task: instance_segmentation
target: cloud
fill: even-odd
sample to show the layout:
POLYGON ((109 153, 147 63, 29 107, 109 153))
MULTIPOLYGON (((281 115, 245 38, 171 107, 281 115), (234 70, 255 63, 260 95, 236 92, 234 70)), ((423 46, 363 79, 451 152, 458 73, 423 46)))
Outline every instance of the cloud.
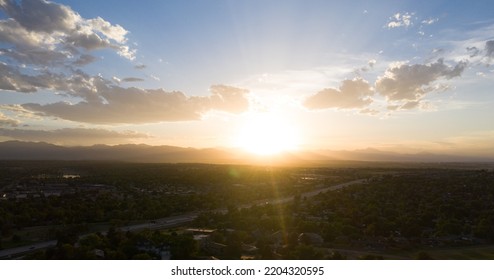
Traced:
POLYGON ((7 127, 5 126, 12 127, 17 127, 20 123, 18 120, 12 119, 6 116, 0 112, 0 127, 7 127))
POLYGON ((410 13, 406 12, 407 13, 397 13, 393 15, 393 16, 389 18, 389 21, 386 26, 390 29, 393 28, 404 27, 408 27, 412 25, 413 25, 412 18, 414 15, 414 13, 410 13))
POLYGON ((72 30, 76 27, 76 23, 81 17, 69 8, 65 6, 46 1, 30 0, 24 0, 20 2, 20 6, 16 1, 10 0, 2 0, 0 3, 0 7, 12 18, 26 29, 39 32, 51 33, 55 31, 60 31, 64 32, 72 30))
POLYGON ((126 43, 127 40, 126 35, 129 32, 119 25, 113 25, 107 21, 106 21, 100 17, 95 18, 97 19, 93 19, 87 20, 87 24, 95 31, 100 33, 111 40, 113 40, 121 44, 126 43))
POLYGON ((146 68, 147 66, 144 64, 138 64, 133 67, 136 69, 141 70, 146 68))
POLYGON ((485 54, 489 59, 494 58, 494 40, 488 40, 490 41, 486 41, 485 46, 485 54))
POLYGON ((249 102, 246 97, 249 91, 248 90, 224 85, 213 85, 210 89, 211 94, 213 94, 209 98, 210 103, 209 105, 211 109, 216 110, 223 111, 231 113, 241 113, 247 111, 249 107, 249 102))
POLYGON ((132 77, 129 77, 121 79, 122 82, 137 82, 144 81, 144 79, 140 78, 132 77))
POLYGON ((98 95, 90 96, 84 101, 75 104, 60 102, 42 105, 33 103, 20 105, 25 109, 43 116, 52 116, 67 120, 79 122, 99 124, 119 124, 123 123, 132 124, 171 121, 177 121, 198 120, 204 114, 212 110, 216 110, 234 113, 239 113, 247 110, 249 106, 247 96, 248 90, 227 86, 211 86, 211 96, 198 96, 188 97, 180 91, 167 92, 162 89, 148 90, 136 88, 124 88, 116 86, 110 86, 100 83, 96 87, 98 95))
POLYGON ((16 129, 12 129, 0 128, 0 136, 23 141, 41 141, 66 145, 88 145, 105 143, 108 144, 127 143, 136 139, 141 139, 150 138, 151 136, 133 131, 127 131, 119 132, 110 130, 94 128, 65 128, 53 130, 16 129))
POLYGON ((442 79, 451 79, 460 76, 468 64, 463 61, 458 63, 453 67, 447 66, 441 58, 437 62, 429 64, 416 64, 412 65, 404 64, 396 64, 387 69, 384 76, 378 78, 375 85, 376 90, 390 101, 418 101, 429 92, 434 91, 436 87, 430 85, 436 81, 442 79))
POLYGON ((15 91, 27 93, 36 91, 36 88, 32 86, 30 81, 31 77, 26 75, 21 74, 18 70, 11 67, 5 64, 0 62, 0 89, 5 90, 11 91, 15 91))
POLYGON ((16 116, 16 118, 33 119, 37 119, 37 120, 41 119, 40 117, 34 114, 30 111, 25 109, 20 105, 19 104, 9 105, 5 105, 1 104, 0 106, 0 110, 10 111, 10 112, 16 116))
POLYGON ((420 23, 427 25, 431 25, 439 21, 439 19, 437 18, 431 18, 424 20, 420 23))
POLYGON ((481 50, 480 51, 477 47, 473 46, 474 47, 467 47, 466 49, 470 54, 470 58, 476 57, 477 56, 480 54, 481 50))
POLYGON ((149 75, 149 77, 156 81, 160 81, 161 79, 158 77, 154 75, 149 75))
POLYGON ((118 49, 117 53, 121 56, 130 60, 134 60, 135 59, 136 51, 135 49, 131 49, 127 46, 120 46, 118 49))
POLYGON ((339 89, 329 88, 324 89, 306 99, 303 104, 306 108, 314 110, 319 109, 326 109, 330 108, 341 109, 347 109, 364 108, 373 102, 371 96, 375 94, 368 82, 360 78, 351 80, 344 80, 339 89))
POLYGON ((411 110, 420 107, 421 103, 420 101, 408 101, 402 104, 392 104, 387 106, 387 109, 390 111, 407 110, 411 110))
POLYGON ((78 59, 73 62, 73 65, 78 66, 83 66, 91 63, 95 61, 96 61, 96 57, 93 56, 88 54, 82 54, 78 59))
POLYGON ((77 71, 68 77, 64 74, 56 74, 49 71, 49 69, 41 69, 36 73, 39 75, 31 75, 23 74, 19 69, 19 67, 7 65, 7 64, 0 62, 0 90, 14 91, 18 92, 29 93, 37 92, 40 89, 63 91, 76 96, 85 93, 94 91, 95 78, 90 77, 82 72, 77 71))
POLYGON ((84 65, 92 61, 87 51, 105 48, 114 49, 118 54, 131 60, 135 58, 135 50, 129 48, 126 44, 128 31, 119 25, 114 25, 99 17, 94 19, 84 19, 77 13, 67 6, 43 0, 25 0, 21 1, 7 0, 0 0, 0 8, 9 18, 0 20, 0 44, 8 46, 1 54, 10 57, 19 63, 42 66, 48 65, 64 66, 68 64, 78 66, 84 65))
POLYGON ((368 66, 371 68, 375 67, 374 66, 377 62, 377 60, 373 59, 372 59, 368 61, 368 66))
POLYGON ((360 110, 359 113, 362 114, 374 116, 378 115, 380 112, 378 110, 367 108, 360 110))

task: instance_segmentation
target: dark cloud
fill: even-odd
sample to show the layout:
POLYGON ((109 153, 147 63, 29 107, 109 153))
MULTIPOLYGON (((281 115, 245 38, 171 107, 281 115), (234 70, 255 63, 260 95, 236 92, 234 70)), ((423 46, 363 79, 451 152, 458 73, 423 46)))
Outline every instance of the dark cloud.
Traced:
POLYGON ((1 136, 17 140, 30 141, 43 141, 47 142, 67 145, 82 144, 88 145, 100 143, 114 144, 119 143, 127 143, 132 140, 150 138, 151 136, 133 131, 127 131, 119 132, 105 129, 87 128, 67 128, 52 130, 17 129, 12 129, 0 128, 0 136, 1 136))
POLYGON ((490 58, 494 58, 494 40, 490 40, 485 43, 485 52, 487 57, 490 58))
POLYGON ((307 109, 325 109, 329 108, 342 109, 364 108, 373 102, 371 96, 375 94, 368 82, 359 78, 360 79, 348 80, 344 80, 339 89, 330 88, 324 89, 306 99, 303 104, 307 109))
POLYGON ((467 47, 466 50, 470 53, 470 57, 472 58, 478 56, 481 51, 476 47, 467 47))
POLYGON ((134 58, 135 51, 130 49, 126 44, 128 31, 118 25, 113 25, 100 17, 93 19, 85 19, 75 12, 68 6, 42 0, 25 0, 21 1, 7 0, 0 0, 0 8, 9 17, 0 21, 0 43, 8 45, 8 51, 3 51, 2 55, 10 57, 19 63, 31 65, 46 66, 63 66, 70 64, 77 66, 84 65, 92 61, 86 52, 97 49, 108 48, 113 49, 120 55, 130 59, 134 58))
POLYGON ((113 47, 111 42, 107 39, 100 37, 98 34, 94 33, 76 33, 69 36, 66 40, 67 42, 74 45, 75 46, 83 48, 90 51, 92 50, 108 48, 112 48, 113 47))
POLYGON ((147 66, 143 64, 137 64, 139 65, 135 65, 134 68, 137 69, 141 70, 146 68, 147 66))
POLYGON ((144 79, 140 78, 132 77, 129 77, 121 79, 122 82, 137 82, 144 81, 144 79))
MULTIPOLYGON (((0 55, 12 58, 13 60, 21 62, 25 65, 40 65, 53 67, 57 67, 66 63, 70 64, 70 60, 67 53, 64 53, 47 49, 35 48, 30 49, 24 49, 20 50, 12 49, 0 49, 0 55)), ((33 71, 36 72, 36 70, 33 71)))
POLYGON ((15 20, 26 29, 32 31, 50 33, 57 31, 67 32, 75 28, 75 22, 78 20, 79 16, 68 7, 47 1, 37 0, 24 0, 19 2, 12 0, 0 0, 0 6, 7 14, 9 16, 15 20))
POLYGON ((418 64, 410 65, 404 64, 391 67, 386 70, 385 74, 376 81, 376 89, 381 95, 385 96, 388 100, 395 101, 415 101, 419 100, 435 88, 433 87, 427 87, 431 84, 440 79, 451 79, 460 76, 468 64, 465 62, 459 62, 453 67, 447 66, 441 58, 437 62, 430 64, 418 64))
POLYGON ((83 93, 85 88, 89 91, 92 86, 91 84, 90 78, 79 73, 74 73, 71 77, 67 77, 63 74, 56 74, 46 70, 40 70, 37 76, 33 76, 24 74, 16 67, 5 64, 0 62, 0 90, 16 91, 26 93, 32 93, 38 91, 38 89, 44 89, 83 93))
POLYGON ((93 56, 88 54, 83 54, 72 63, 76 66, 83 66, 91 63, 95 61, 96 61, 96 57, 93 56))
POLYGON ((29 76, 21 74, 18 70, 5 64, 0 63, 0 89, 5 90, 22 92, 26 93, 31 92, 35 92, 36 88, 32 85, 34 81, 34 77, 29 76))

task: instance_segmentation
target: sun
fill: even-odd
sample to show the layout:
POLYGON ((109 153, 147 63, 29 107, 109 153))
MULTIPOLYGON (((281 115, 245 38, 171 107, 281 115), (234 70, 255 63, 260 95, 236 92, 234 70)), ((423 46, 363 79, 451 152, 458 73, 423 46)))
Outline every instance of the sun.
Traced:
POLYGON ((299 144, 299 136, 295 127, 282 118, 270 113, 253 113, 248 116, 240 129, 236 143, 237 146, 251 153, 259 155, 273 155, 288 151, 292 151, 297 149, 299 144))

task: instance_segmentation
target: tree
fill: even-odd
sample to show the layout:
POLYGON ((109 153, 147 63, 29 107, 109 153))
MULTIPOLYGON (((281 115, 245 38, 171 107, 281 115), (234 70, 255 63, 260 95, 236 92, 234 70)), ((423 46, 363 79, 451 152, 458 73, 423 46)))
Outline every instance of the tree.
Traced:
POLYGON ((190 259, 197 253, 198 249, 197 242, 194 240, 192 235, 188 234, 183 234, 181 235, 171 236, 171 246, 170 250, 173 259, 183 260, 190 259))
POLYGON ((418 253, 416 257, 417 260, 433 260, 433 259, 429 254, 429 253, 422 251, 418 253))
POLYGON ((131 258, 134 260, 151 260, 152 258, 149 254, 145 253, 139 253, 135 255, 131 258))
POLYGON ((322 259, 323 255, 321 252, 312 246, 302 244, 297 246, 294 253, 296 255, 294 256, 296 259, 305 260, 318 260, 322 259))
POLYGON ((240 259, 242 251, 242 248, 240 236, 235 232, 232 233, 227 236, 227 246, 225 252, 225 258, 230 259, 240 259))

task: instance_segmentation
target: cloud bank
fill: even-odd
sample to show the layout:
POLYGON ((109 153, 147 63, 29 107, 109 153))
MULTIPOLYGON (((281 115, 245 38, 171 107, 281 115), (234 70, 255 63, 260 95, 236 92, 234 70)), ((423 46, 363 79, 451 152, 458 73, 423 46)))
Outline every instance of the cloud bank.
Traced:
POLYGON ((184 93, 176 91, 172 92, 167 92, 162 89, 148 90, 136 88, 126 88, 106 85, 103 80, 96 87, 97 95, 75 104, 60 102, 43 105, 34 103, 22 104, 23 108, 37 113, 44 116, 52 116, 71 121, 98 124, 135 124, 157 122, 199 120, 203 114, 212 110, 216 110, 234 113, 239 113, 247 110, 249 105, 246 90, 224 85, 211 87, 211 95, 203 97, 188 97, 184 93))
MULTIPOLYGON (((33 112, 39 116, 52 117, 79 122, 100 124, 135 123, 194 120, 200 119, 203 114, 212 110, 217 110, 235 113, 243 112, 248 109, 247 91, 229 86, 212 86, 210 96, 190 97, 179 91, 169 92, 162 89, 142 89, 134 87, 125 88, 119 85, 124 82, 128 83, 145 81, 141 78, 131 77, 106 79, 99 75, 93 77, 78 68, 92 63, 97 59, 90 52, 99 49, 113 50, 122 57, 133 60, 136 52, 127 45, 128 31, 118 24, 112 24, 100 17, 89 19, 84 18, 67 6, 43 0, 0 0, 0 9, 9 17, 0 21, 0 49, 0 75, 0 90, 24 93, 35 93, 42 90, 63 93, 68 96, 83 100, 74 104, 63 101, 48 104, 30 103, 19 105, 25 110, 33 112)), ((135 69, 143 69, 146 65, 138 64, 135 69)))

